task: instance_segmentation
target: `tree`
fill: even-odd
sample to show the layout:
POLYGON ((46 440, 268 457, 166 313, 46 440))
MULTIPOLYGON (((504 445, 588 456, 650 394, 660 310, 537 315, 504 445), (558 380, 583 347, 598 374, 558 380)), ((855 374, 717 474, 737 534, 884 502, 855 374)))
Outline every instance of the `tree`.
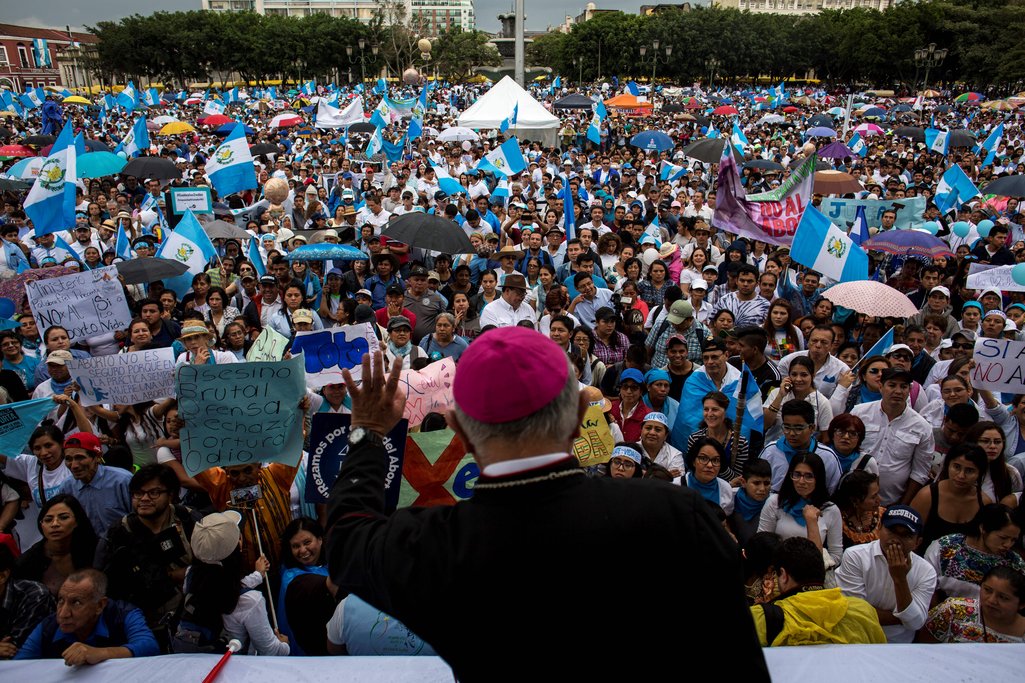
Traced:
POLYGON ((467 78, 473 74, 473 68, 479 66, 499 66, 502 60, 496 48, 490 44, 488 35, 480 31, 465 31, 460 28, 453 28, 441 33, 433 43, 432 62, 447 80, 456 81, 467 78))

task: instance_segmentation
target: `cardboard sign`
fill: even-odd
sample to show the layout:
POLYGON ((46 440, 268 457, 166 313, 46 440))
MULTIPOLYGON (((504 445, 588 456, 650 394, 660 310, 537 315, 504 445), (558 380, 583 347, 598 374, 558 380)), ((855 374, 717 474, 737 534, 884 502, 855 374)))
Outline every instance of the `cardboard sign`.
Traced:
POLYGON ((304 372, 301 358, 293 358, 288 361, 194 365, 179 366, 175 375, 180 418, 186 423, 181 432, 182 463, 190 477, 212 467, 241 465, 253 462, 297 462, 302 452, 303 413, 297 406, 305 394, 304 372))
POLYGON ((888 210, 894 210, 896 214, 894 227, 900 229, 920 228, 925 221, 923 216, 926 206, 926 199, 922 197, 915 197, 898 200, 877 200, 824 197, 818 209, 835 224, 846 230, 849 224, 853 223, 859 207, 864 207, 869 227, 877 227, 881 225, 882 214, 888 210))
POLYGON ((1025 291, 1025 287, 1015 282, 1012 276, 1012 271, 1015 266, 995 266, 987 264, 973 263, 969 265, 969 273, 967 279, 967 288, 980 290, 990 288, 994 288, 1004 291, 1025 291))
POLYGON ((246 354, 246 361, 253 362, 267 361, 269 362, 281 360, 288 347, 289 339, 268 326, 263 329, 246 354))
POLYGON ((601 409, 601 403, 589 406, 585 414, 581 426, 581 433, 574 443, 573 452, 582 467, 587 467, 604 463, 610 459, 615 443, 608 424, 601 409))
POLYGON ((407 395, 403 415, 412 427, 419 425, 428 413, 435 412, 443 414, 455 404, 452 394, 452 383, 455 372, 455 360, 447 358, 432 363, 420 371, 407 370, 402 372, 398 389, 407 395))
POLYGON ((474 485, 480 473, 479 467, 471 455, 467 454, 461 441, 451 429, 437 431, 412 433, 407 437, 402 486, 399 493, 398 507, 442 505, 451 505, 472 497, 474 485))
POLYGON ((33 316, 40 333, 55 325, 66 328, 72 344, 128 328, 132 319, 123 288, 119 281, 116 267, 109 266, 49 279, 26 282, 26 292, 33 316))
POLYGON ((175 396, 174 369, 176 365, 173 348, 161 348, 150 350, 72 360, 67 363, 71 375, 80 388, 79 401, 83 407, 106 403, 131 405, 147 401, 175 396))
POLYGON ((974 388, 1014 394, 1025 394, 1025 342, 1002 339, 980 338, 975 341, 974 353, 975 367, 971 373, 971 383, 974 388))
POLYGON ((372 354, 380 349, 380 343, 375 334, 372 322, 322 330, 297 332, 291 348, 291 353, 295 356, 302 354, 306 375, 307 385, 311 388, 318 388, 328 384, 341 383, 345 380, 340 370, 349 369, 354 379, 360 379, 363 355, 368 353, 372 354))

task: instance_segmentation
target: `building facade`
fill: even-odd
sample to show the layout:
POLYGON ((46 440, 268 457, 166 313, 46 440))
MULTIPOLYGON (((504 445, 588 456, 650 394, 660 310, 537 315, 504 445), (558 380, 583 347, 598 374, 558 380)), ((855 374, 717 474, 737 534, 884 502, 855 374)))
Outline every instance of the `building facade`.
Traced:
POLYGON ((754 13, 789 14, 797 15, 804 14, 813 14, 825 9, 853 9, 858 8, 873 9, 881 11, 889 8, 894 4, 894 0, 717 0, 714 4, 720 7, 737 9, 754 13))
POLYGON ((89 53, 94 51, 97 40, 92 34, 5 24, 0 24, 0 87, 7 87, 15 92, 22 92, 28 88, 39 87, 79 88, 90 85, 85 62, 89 53))
POLYGON ((423 35, 434 37, 447 30, 454 29, 461 29, 467 31, 475 30, 476 24, 473 0, 411 0, 414 24, 423 35))
MULTIPOLYGON (((202 0, 202 9, 221 12, 240 11, 252 11, 264 15, 308 16, 319 13, 340 17, 344 16, 368 23, 373 19, 377 10, 383 6, 382 0, 202 0)), ((474 30, 476 25, 473 0, 399 0, 406 20, 418 28, 423 35, 434 36, 448 29, 460 28, 464 30, 474 30)))

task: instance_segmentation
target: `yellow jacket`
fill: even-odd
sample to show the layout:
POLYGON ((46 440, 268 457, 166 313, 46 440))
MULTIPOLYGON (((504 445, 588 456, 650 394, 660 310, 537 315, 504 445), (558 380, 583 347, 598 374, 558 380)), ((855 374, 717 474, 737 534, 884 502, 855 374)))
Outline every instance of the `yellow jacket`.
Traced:
MULTIPOLYGON (((775 602, 784 612, 783 629, 770 645, 775 646, 858 643, 863 644, 886 643, 886 637, 879 623, 875 608, 860 598, 844 596, 839 588, 800 592, 775 602)), ((751 610, 760 644, 766 647, 766 626, 765 613, 760 605, 754 605, 751 610)))

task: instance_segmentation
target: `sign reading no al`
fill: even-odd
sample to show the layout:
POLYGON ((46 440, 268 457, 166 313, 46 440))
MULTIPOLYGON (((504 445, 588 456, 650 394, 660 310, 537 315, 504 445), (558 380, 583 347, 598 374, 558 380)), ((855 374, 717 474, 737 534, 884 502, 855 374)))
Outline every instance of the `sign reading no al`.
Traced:
POLYGON ((171 206, 173 214, 182 215, 191 209, 195 214, 213 214, 211 189, 205 187, 193 188, 171 188, 171 206))

